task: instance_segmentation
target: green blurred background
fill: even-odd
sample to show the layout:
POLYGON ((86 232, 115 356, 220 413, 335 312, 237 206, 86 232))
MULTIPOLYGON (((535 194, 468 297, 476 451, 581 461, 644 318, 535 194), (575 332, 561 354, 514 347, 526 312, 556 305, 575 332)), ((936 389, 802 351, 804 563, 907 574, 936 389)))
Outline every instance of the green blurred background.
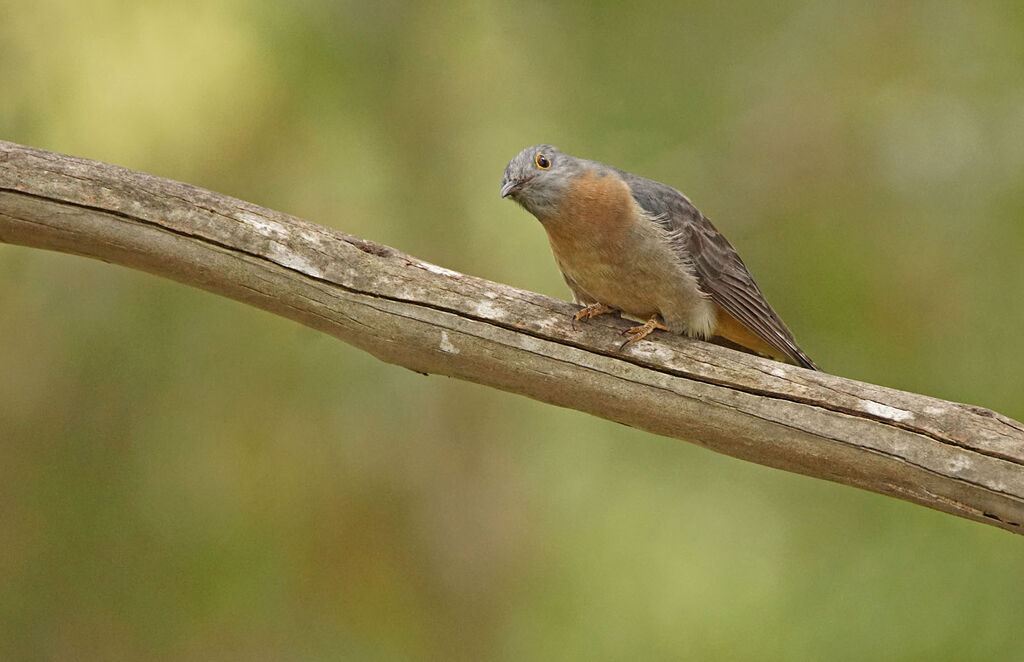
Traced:
MULTIPOLYGON (((0 660, 474 660, 605 659, 912 660, 1023 659, 1024 549, 1020 537, 899 501, 750 464, 513 395, 386 365, 342 343, 261 311, 143 274, 81 258, 0 244, 0 660)), ((1024 419, 1024 265, 1024 15, 1018 2, 846 2, 474 3, 7 0, 0 9, 0 138, 114 163, 209 188, 385 243, 447 267, 567 299, 538 222, 497 194, 503 166, 522 147, 543 141, 669 183, 685 191, 730 238, 805 348, 828 372, 995 409, 1024 419)))

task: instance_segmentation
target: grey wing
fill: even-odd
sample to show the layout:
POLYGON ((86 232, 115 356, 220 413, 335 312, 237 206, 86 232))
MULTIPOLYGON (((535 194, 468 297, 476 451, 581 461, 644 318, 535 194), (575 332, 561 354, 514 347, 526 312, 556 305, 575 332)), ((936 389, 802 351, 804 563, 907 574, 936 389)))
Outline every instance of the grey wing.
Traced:
POLYGON ((718 305, 770 345, 801 366, 817 370, 817 366, 797 345, 790 331, 766 300, 752 276, 733 247, 683 194, 663 184, 631 175, 628 179, 635 201, 670 233, 679 253, 692 264, 702 290, 718 305))

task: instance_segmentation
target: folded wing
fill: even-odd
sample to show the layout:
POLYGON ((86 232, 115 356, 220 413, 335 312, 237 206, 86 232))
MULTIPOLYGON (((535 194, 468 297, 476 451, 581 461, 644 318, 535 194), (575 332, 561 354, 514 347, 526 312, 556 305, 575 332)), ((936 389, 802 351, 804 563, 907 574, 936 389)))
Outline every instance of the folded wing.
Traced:
POLYGON ((769 345, 797 364, 810 369, 818 369, 814 363, 797 345, 791 332, 768 303, 750 273, 733 247, 683 194, 663 184, 624 173, 636 201, 652 218, 669 232, 674 245, 681 256, 691 263, 703 291, 721 308, 769 345))

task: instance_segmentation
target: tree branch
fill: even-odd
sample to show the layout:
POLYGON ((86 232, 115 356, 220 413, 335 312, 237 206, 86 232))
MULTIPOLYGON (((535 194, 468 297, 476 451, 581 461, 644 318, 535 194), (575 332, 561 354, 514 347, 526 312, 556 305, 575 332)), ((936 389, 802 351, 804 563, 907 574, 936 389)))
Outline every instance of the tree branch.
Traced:
POLYGON ((1024 525, 1024 425, 991 411, 814 372, 668 334, 618 350, 625 321, 603 317, 571 329, 571 304, 434 266, 393 249, 217 193, 109 165, 0 141, 0 241, 88 256, 150 272, 251 304, 333 335, 384 360, 421 372, 442 374, 484 384, 679 439, 684 439, 732 456, 889 495, 1022 534, 1024 525))

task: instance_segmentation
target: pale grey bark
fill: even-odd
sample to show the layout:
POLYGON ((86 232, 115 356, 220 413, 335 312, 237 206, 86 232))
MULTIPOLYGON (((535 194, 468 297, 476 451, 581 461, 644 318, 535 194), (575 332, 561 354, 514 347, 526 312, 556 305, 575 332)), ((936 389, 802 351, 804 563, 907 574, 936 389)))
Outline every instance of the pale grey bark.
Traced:
POLYGON ((150 272, 254 305, 333 335, 393 364, 481 383, 693 443, 746 460, 868 489, 1020 533, 1024 522, 1024 425, 991 411, 797 368, 665 333, 619 351, 624 321, 603 316, 573 329, 569 321, 574 305, 431 265, 394 249, 203 189, 104 164, 0 141, 0 241, 88 256, 150 272))

